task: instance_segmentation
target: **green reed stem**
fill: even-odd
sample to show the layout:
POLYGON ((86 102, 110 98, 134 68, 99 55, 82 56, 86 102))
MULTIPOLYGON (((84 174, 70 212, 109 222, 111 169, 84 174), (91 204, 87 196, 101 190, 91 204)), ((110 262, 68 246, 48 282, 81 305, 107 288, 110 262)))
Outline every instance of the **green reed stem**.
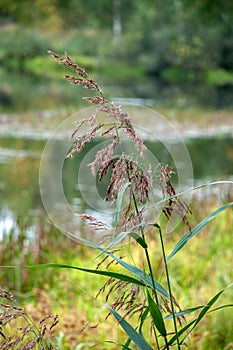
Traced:
MULTIPOLYGON (((144 248, 145 256, 146 254, 146 259, 148 266, 151 278, 153 288, 156 302, 159 307, 159 303, 157 294, 155 286, 152 268, 148 250, 147 248, 144 248)), ((136 213, 139 215, 139 212, 137 202, 133 191, 132 190, 133 201, 136 213)), ((157 334, 155 327, 156 326, 153 326, 154 336, 155 334, 156 343, 158 350, 160 349, 160 347, 157 334)), ((144 241, 146 242, 144 230, 142 226, 140 226, 140 229, 141 235, 144 241)), ((169 349, 169 345, 168 344, 166 336, 165 339, 166 348, 169 349)), ((128 173, 127 175, 130 182, 130 177, 128 173)))
MULTIPOLYGON (((145 256, 146 254, 146 259, 148 266, 151 278, 153 288, 157 305, 159 306, 158 298, 155 286, 152 268, 150 260, 149 253, 147 248, 144 248, 145 256)), ((139 212, 136 198, 132 187, 132 193, 133 201, 136 213, 138 216, 139 218, 139 212)), ((154 332, 156 341, 156 343, 158 350, 160 350, 160 347, 157 334, 155 327, 153 327, 154 332)), ((140 229, 141 235, 144 241, 146 242, 145 237, 145 235, 143 227, 140 226, 140 229)), ((117 137, 120 139, 120 138, 116 124, 114 124, 117 137)), ((127 175, 128 179, 132 186, 130 174, 129 175, 129 170, 127 170, 127 175)), ((169 349, 169 347, 167 347, 167 342, 165 339, 167 349, 169 349)))
POLYGON ((168 267, 167 263, 165 250, 162 233, 160 226, 158 225, 157 227, 159 231, 159 233, 161 244, 162 251, 165 268, 167 282, 169 294, 171 305, 173 320, 174 328, 176 336, 177 344, 177 349, 180 350, 180 347, 178 333, 177 325, 176 321, 175 312, 173 300, 171 287, 169 275, 168 267))

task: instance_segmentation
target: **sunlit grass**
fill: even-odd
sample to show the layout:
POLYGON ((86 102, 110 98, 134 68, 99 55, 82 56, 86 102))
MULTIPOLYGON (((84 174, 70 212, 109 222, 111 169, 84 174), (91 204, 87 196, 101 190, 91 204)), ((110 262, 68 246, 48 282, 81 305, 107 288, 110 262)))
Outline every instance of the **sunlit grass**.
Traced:
MULTIPOLYGON (((108 339, 117 343, 125 342, 125 336, 111 316, 106 320, 107 310, 101 303, 105 299, 101 297, 96 300, 95 297, 98 291, 106 281, 105 277, 98 276, 93 277, 87 274, 73 270, 48 269, 44 270, 22 270, 15 274, 7 269, 1 269, 1 277, 2 285, 7 287, 11 284, 11 289, 16 295, 20 304, 25 304, 26 311, 34 318, 43 317, 46 313, 59 314, 61 324, 57 327, 56 336, 60 342, 59 349, 75 349, 78 344, 86 343, 84 350, 98 342, 103 342, 108 339), (87 328, 82 333, 82 329, 88 321, 90 327, 99 324, 97 328, 87 328)), ((225 211, 212 221, 196 236, 188 243, 185 249, 178 253, 175 259, 170 261, 169 265, 174 295, 183 309, 188 308, 192 305, 204 305, 212 295, 232 282, 233 274, 231 266, 233 241, 231 224, 233 217, 233 211, 230 209, 225 211)), ((48 228, 46 224, 42 244, 39 254, 41 263, 51 262, 89 268, 95 268, 98 261, 94 250, 69 240, 53 227, 48 228)), ((222 311, 211 313, 202 321, 196 331, 190 336, 188 343, 191 349, 203 350, 212 349, 229 349, 232 341, 232 330, 233 318, 231 308, 222 311)), ((4 260, 4 265, 20 265, 37 263, 31 249, 30 256, 20 254, 20 245, 24 242, 17 241, 17 237, 11 236, 11 244, 5 247, 4 257, 7 257, 7 253, 10 249, 12 254, 8 254, 8 261, 4 260), (17 242, 19 246, 18 255, 13 254, 12 248, 16 247, 17 242)), ((156 279, 160 282, 164 281, 164 276, 160 274, 161 268, 161 261, 159 255, 159 243, 158 238, 152 230, 148 238, 149 248, 156 279)), ((192 205, 193 214, 190 219, 193 226, 201 220, 217 207, 214 201, 205 206, 203 201, 194 201, 192 205)), ((176 231, 166 235, 167 255, 171 250, 187 229, 179 227, 176 231)), ((132 256, 135 263, 140 266, 141 254, 134 242, 121 248, 128 256, 132 256)), ((221 298, 217 305, 232 302, 232 293, 229 289, 221 298)), ((117 345, 103 343, 96 349, 119 349, 117 345)), ((113 269, 120 270, 117 266, 113 269)))

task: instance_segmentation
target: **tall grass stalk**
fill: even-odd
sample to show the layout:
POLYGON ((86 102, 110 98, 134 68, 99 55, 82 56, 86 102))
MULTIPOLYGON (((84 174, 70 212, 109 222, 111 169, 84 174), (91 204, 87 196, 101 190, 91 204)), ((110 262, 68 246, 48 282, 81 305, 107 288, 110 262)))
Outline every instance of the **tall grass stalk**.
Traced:
MULTIPOLYGON (((149 271, 151 278, 153 289, 153 290, 155 297, 156 303, 159 307, 159 302, 157 292, 155 286, 153 272, 150 258, 147 246, 146 239, 143 227, 141 226, 140 225, 140 230, 142 238, 145 242, 145 245, 144 250, 149 271)), ((139 215, 139 212, 138 208, 137 203, 134 192, 132 194, 133 197, 133 201, 135 209, 137 215, 139 215)), ((160 349, 160 347, 156 330, 154 326, 153 325, 153 329, 156 341, 157 348, 160 349)), ((165 338, 166 348, 169 349, 169 348, 167 340, 167 336, 165 334, 165 338)), ((129 173, 128 175, 128 179, 130 180, 129 173)))
POLYGON ((177 349, 180 349, 179 339, 177 325, 175 313, 175 310, 173 301, 173 297, 172 293, 170 280, 168 267, 165 250, 164 244, 163 237, 161 229, 159 225, 156 225, 157 229, 158 227, 160 239, 162 252, 163 256, 163 260, 165 267, 166 276, 168 288, 171 305, 174 328, 176 336, 177 344, 177 349))
POLYGON ((96 139, 109 140, 95 155, 95 159, 89 164, 89 169, 98 182, 102 182, 104 177, 109 176, 106 187, 105 196, 105 201, 115 203, 116 211, 112 219, 113 223, 111 227, 101 220, 87 213, 77 213, 80 219, 85 221, 91 230, 99 231, 99 241, 94 242, 70 232, 71 237, 95 249, 99 254, 98 258, 102 259, 94 269, 63 264, 47 264, 30 266, 30 268, 44 268, 73 269, 97 276, 105 276, 109 279, 100 289, 97 296, 104 295, 106 308, 113 317, 117 320, 127 336, 125 344, 120 346, 124 349, 129 349, 132 341, 139 350, 168 349, 175 346, 179 350, 183 346, 187 345, 186 340, 199 324, 201 320, 211 312, 228 307, 232 307, 232 304, 226 304, 213 308, 226 289, 233 287, 233 283, 220 290, 204 305, 191 306, 187 309, 183 310, 174 295, 171 280, 171 273, 168 264, 208 223, 222 212, 229 209, 233 206, 233 202, 227 203, 210 214, 194 227, 191 228, 189 217, 191 211, 188 205, 181 200, 182 193, 177 194, 172 184, 173 171, 170 165, 163 165, 158 170, 159 187, 164 198, 156 203, 151 203, 150 199, 153 192, 155 175, 150 164, 145 165, 144 161, 145 147, 142 140, 137 134, 132 123, 130 115, 119 106, 108 100, 99 86, 66 52, 63 57, 49 50, 50 55, 61 64, 73 71, 74 75, 65 75, 66 79, 73 84, 82 86, 96 95, 83 98, 95 106, 96 110, 89 118, 79 121, 71 136, 73 142, 66 158, 72 158, 75 154, 83 151, 86 145, 96 139), (147 210, 154 209, 163 204, 162 212, 167 220, 177 214, 189 232, 180 238, 167 257, 164 235, 157 218, 147 216, 147 210), (120 243, 127 243, 127 238, 131 239, 132 244, 136 244, 142 253, 143 261, 139 261, 138 265, 130 263, 121 253, 120 243), (159 268, 156 275, 152 257, 155 253, 148 244, 147 236, 155 229, 159 232, 160 248, 158 252, 164 267, 159 268), (121 140, 122 135, 134 144, 135 154, 127 154, 122 146, 121 140), (163 278, 158 282, 159 277, 163 276, 168 290, 163 286, 163 278), (99 113, 108 122, 99 121, 99 113))
MULTIPOLYGON (((96 112, 88 118, 79 122, 72 135, 73 143, 67 158, 83 151, 85 145, 96 138, 108 138, 110 143, 97 152, 94 161, 88 165, 94 176, 101 182, 106 174, 110 174, 110 179, 106 189, 105 202, 116 202, 117 210, 117 215, 113 221, 115 223, 113 228, 112 241, 106 248, 102 248, 100 244, 93 244, 84 239, 80 240, 96 248, 106 256, 98 265, 96 272, 90 270, 89 273, 99 273, 111 275, 110 279, 98 293, 106 292, 106 302, 113 295, 113 305, 107 307, 120 324, 130 339, 127 343, 127 347, 132 340, 140 350, 151 350, 153 342, 150 346, 144 336, 144 324, 149 322, 153 331, 157 349, 168 349, 176 344, 178 350, 180 349, 188 335, 197 325, 224 291, 217 293, 206 306, 202 307, 198 316, 184 325, 183 324, 186 315, 193 314, 199 307, 182 311, 172 292, 168 262, 178 251, 214 217, 233 204, 231 203, 218 209, 218 211, 205 218, 202 223, 191 229, 188 217, 191 211, 188 205, 181 200, 172 184, 171 179, 174 172, 169 165, 161 166, 158 175, 160 188, 164 197, 163 213, 169 220, 172 215, 178 215, 183 222, 188 228, 188 232, 177 244, 172 252, 166 257, 164 241, 161 227, 156 222, 151 224, 145 216, 145 207, 149 201, 150 194, 153 189, 153 174, 150 163, 147 167, 139 163, 144 159, 145 147, 142 140, 136 133, 129 114, 124 111, 121 107, 108 100, 97 83, 87 75, 86 71, 73 61, 67 53, 62 57, 55 53, 50 51, 50 55, 63 65, 74 71, 75 75, 66 75, 65 78, 71 83, 95 92, 95 96, 83 98, 96 106, 96 112), (161 256, 163 261, 168 291, 155 280, 146 237, 147 231, 152 226, 158 229, 161 246, 161 256), (111 249, 127 237, 131 237, 143 249, 147 268, 142 269, 127 262, 121 257, 117 257, 111 249), (132 141, 136 150, 140 156, 135 158, 132 154, 125 154, 121 144, 121 138, 122 134, 132 141), (98 269, 105 261, 107 257, 125 269, 123 276, 113 271, 109 274, 110 263, 102 270, 98 269), (133 326, 125 319, 135 315, 139 314, 139 324, 133 326), (104 121, 98 122, 98 113, 102 113, 108 121, 106 129, 104 121), (173 321, 173 332, 167 322, 171 317, 173 321), (131 273, 137 279, 132 284, 131 273), (82 131, 83 125, 87 125, 87 131, 82 131), (118 291, 119 296, 114 296, 114 291, 118 291), (123 316, 118 313, 121 309, 123 316), (146 293, 141 294, 143 288, 146 293), (179 321, 180 328, 176 322, 179 321)), ((85 220, 91 227, 97 230, 103 230, 102 243, 112 236, 104 232, 105 223, 88 214, 80 214, 80 218, 85 220)))

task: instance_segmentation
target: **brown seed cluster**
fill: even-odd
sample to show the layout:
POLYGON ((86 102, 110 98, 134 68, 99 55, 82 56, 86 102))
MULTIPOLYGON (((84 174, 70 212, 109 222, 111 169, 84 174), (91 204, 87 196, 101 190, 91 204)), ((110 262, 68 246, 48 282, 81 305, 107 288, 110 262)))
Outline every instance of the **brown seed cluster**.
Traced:
POLYGON ((84 68, 82 68, 76 64, 66 52, 64 53, 64 57, 62 57, 57 54, 56 53, 49 50, 48 53, 54 58, 62 65, 70 68, 73 69, 78 78, 73 76, 65 75, 65 78, 72 83, 76 85, 81 85, 86 88, 91 90, 95 90, 102 94, 102 91, 96 82, 91 78, 87 76, 84 68))
POLYGON ((122 154, 118 160, 112 164, 112 175, 106 193, 105 199, 108 200, 114 201, 117 197, 118 192, 121 191, 125 183, 129 182, 131 195, 134 195, 138 201, 138 203, 143 204, 145 200, 149 199, 149 191, 152 186, 152 174, 150 169, 146 172, 140 168, 138 162, 134 160, 129 156, 122 154))
POLYGON ((185 224, 191 229, 187 215, 189 212, 191 215, 191 210, 187 204, 183 202, 177 197, 176 196, 176 192, 171 182, 171 178, 174 173, 174 172, 171 167, 172 166, 167 165, 166 166, 162 166, 160 169, 159 180, 159 184, 164 198, 169 197, 173 197, 168 199, 167 205, 163 208, 163 211, 166 217, 169 219, 173 213, 180 217, 184 223, 185 224))
POLYGON ((87 222, 90 228, 92 228, 97 231, 98 230, 105 230, 110 228, 102 221, 98 220, 94 217, 90 215, 86 214, 78 214, 79 217, 87 222))
POLYGON ((58 323, 58 316, 49 315, 42 319, 39 323, 38 327, 36 327, 24 309, 20 307, 15 305, 15 300, 12 294, 7 291, 0 289, 0 297, 1 301, 0 306, 0 350, 7 350, 11 349, 18 350, 24 350, 37 349, 38 347, 43 350, 51 350, 56 348, 51 341, 51 332, 58 323))
MULTIPOLYGON (((107 173, 111 174, 110 182, 106 190, 105 201, 115 201, 119 193, 128 182, 129 184, 127 191, 128 195, 128 203, 123 218, 123 224, 128 227, 130 223, 140 221, 143 216, 138 214, 141 209, 135 210, 135 200, 138 205, 143 205, 149 198, 149 192, 153 188, 152 171, 150 167, 146 170, 140 168, 138 161, 133 160, 129 155, 124 154, 124 150, 120 151, 120 155, 115 153, 121 148, 121 140, 122 132, 128 140, 132 140, 142 159, 146 148, 145 147, 142 140, 137 134, 131 122, 130 115, 123 110, 121 106, 107 100, 98 84, 93 79, 88 77, 85 70, 72 60, 70 56, 65 52, 63 57, 49 50, 49 54, 64 66, 72 69, 75 73, 76 77, 67 75, 65 76, 71 83, 81 85, 87 89, 96 91, 99 95, 92 97, 83 98, 96 106, 96 110, 90 118, 84 119, 78 123, 71 136, 73 143, 67 157, 71 157, 77 152, 81 152, 86 144, 97 138, 108 137, 109 141, 108 145, 97 152, 95 158, 89 165, 94 176, 98 175, 98 181, 101 182, 107 173), (109 120, 107 129, 105 123, 96 121, 99 113, 109 120), (83 125, 87 125, 88 129, 81 132, 83 125)), ((177 197, 174 188, 171 183, 171 178, 173 172, 170 166, 166 165, 161 167, 159 176, 160 188, 164 197, 171 196, 163 210, 166 217, 170 218, 173 213, 182 218, 183 222, 189 226, 187 213, 191 213, 190 208, 177 197)))

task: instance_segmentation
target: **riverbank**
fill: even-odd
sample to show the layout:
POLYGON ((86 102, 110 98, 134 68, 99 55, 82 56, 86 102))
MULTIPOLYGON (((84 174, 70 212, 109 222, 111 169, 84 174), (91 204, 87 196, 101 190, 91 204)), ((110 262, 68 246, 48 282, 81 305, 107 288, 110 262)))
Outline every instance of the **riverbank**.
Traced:
MULTIPOLYGON (((141 127, 145 127, 150 130, 159 130, 159 136, 163 139, 170 139, 174 138, 174 130, 178 132, 183 138, 203 137, 223 135, 228 135, 233 136, 233 110, 209 110, 205 111, 201 109, 189 108, 191 109, 183 109, 149 108, 146 110, 141 106, 135 106, 133 110, 138 109, 137 113, 133 113, 132 122, 141 127), (167 121, 171 128, 165 126, 167 121), (145 114, 145 111, 150 112, 145 114), (155 114, 151 111, 156 111, 155 114)), ((49 110, 16 114, 0 114, 0 135, 5 135, 28 138, 41 139, 47 139, 51 137, 54 132, 63 122, 78 111, 70 109, 66 110, 49 110)), ((63 136, 69 136, 69 129, 63 136)), ((80 111, 85 108, 87 107, 81 107, 80 111)))

